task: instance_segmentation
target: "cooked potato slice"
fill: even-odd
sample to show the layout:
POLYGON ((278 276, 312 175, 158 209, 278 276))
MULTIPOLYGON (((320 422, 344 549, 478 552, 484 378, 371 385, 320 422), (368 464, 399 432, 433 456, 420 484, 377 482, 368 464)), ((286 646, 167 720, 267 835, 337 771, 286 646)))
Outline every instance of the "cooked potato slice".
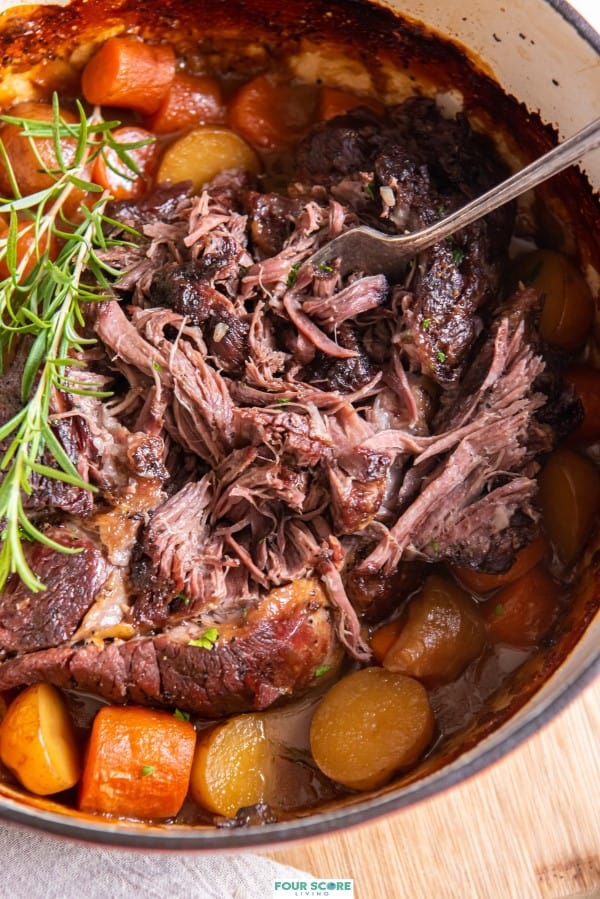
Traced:
POLYGON ((412 678, 377 667, 371 667, 354 672, 337 682, 326 695, 316 710, 311 723, 310 736, 311 751, 318 767, 333 780, 351 789, 364 790, 380 787, 397 771, 415 763, 431 741, 434 729, 434 717, 425 688, 412 678))
POLYGON ((233 817, 240 808, 257 804, 264 800, 270 755, 262 717, 255 714, 246 714, 234 717, 217 725, 199 737, 192 767, 190 789, 192 797, 203 807, 216 814, 233 817))
POLYGON ((483 648, 485 641, 485 629, 482 617, 470 596, 453 582, 448 579, 435 575, 428 577, 420 593, 409 605, 407 619, 397 638, 383 658, 383 664, 386 669, 437 682, 448 682, 457 678, 471 660, 477 657, 483 648))
POLYGON ((10 705, 0 728, 0 759, 25 788, 39 795, 50 795, 73 787, 79 779, 81 771, 79 752, 73 727, 60 692, 49 684, 39 682, 20 693, 10 705))
POLYGON ((174 182, 192 181, 195 192, 222 171, 239 169, 254 173, 259 172, 260 166, 257 156, 248 144, 232 130, 222 127, 203 126, 189 132, 170 145, 164 153, 157 176, 158 182, 174 182))

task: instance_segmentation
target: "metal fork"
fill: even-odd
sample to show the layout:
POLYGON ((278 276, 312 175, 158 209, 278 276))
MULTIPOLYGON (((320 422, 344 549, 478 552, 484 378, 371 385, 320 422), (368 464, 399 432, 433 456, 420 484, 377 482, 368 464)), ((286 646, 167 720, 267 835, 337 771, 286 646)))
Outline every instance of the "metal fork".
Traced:
POLYGON ((442 239, 456 233, 464 227, 535 187, 582 158, 586 153, 600 146, 600 117, 515 174, 464 206, 433 224, 416 232, 391 236, 368 226, 360 226, 350 229, 331 240, 308 258, 302 266, 311 265, 316 268, 330 264, 338 258, 342 275, 355 271, 363 271, 369 273, 383 273, 391 277, 402 274, 407 256, 411 257, 442 239))

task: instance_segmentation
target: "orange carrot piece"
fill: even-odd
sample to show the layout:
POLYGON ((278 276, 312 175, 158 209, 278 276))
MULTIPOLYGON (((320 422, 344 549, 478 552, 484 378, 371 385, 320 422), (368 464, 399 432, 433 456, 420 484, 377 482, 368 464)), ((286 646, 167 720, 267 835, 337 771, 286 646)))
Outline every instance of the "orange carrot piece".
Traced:
POLYGON ((460 582, 469 590, 478 594, 485 594, 516 580, 525 574, 543 559, 548 549, 543 538, 539 537, 517 552, 515 560, 510 568, 503 573, 495 574, 480 572, 470 568, 454 567, 453 572, 460 582))
POLYGON ((197 76, 186 73, 177 73, 166 95, 155 112, 145 120, 146 127, 156 134, 169 134, 190 127, 213 123, 223 123, 225 114, 225 110, 221 87, 217 79, 210 76, 197 76))
POLYGON ((254 147, 271 150, 286 146, 298 140, 313 120, 316 98, 314 90, 309 87, 279 82, 269 75, 260 75, 245 84, 239 89, 230 102, 228 110, 228 125, 254 147))
POLYGON ((535 645, 547 632, 551 626, 558 610, 559 594, 557 586, 542 566, 537 565, 517 580, 505 586, 484 604, 484 616, 490 638, 495 642, 505 643, 517 647, 525 648, 535 645))
POLYGON ((150 819, 170 818, 178 813, 185 799, 188 789, 196 739, 193 725, 166 712, 140 707, 125 707, 105 706, 97 713, 93 724, 80 785, 79 806, 82 811, 110 814, 116 816, 150 819))
POLYGON ((374 659, 381 665, 384 658, 388 651, 395 642, 402 628, 403 623, 402 619, 395 619, 392 621, 388 622, 375 630, 370 638, 369 643, 374 659))
POLYGON ((155 112, 166 95, 174 79, 176 62, 174 51, 170 45, 149 45, 132 36, 110 37, 87 63, 82 74, 82 93, 89 104, 105 106, 117 106, 133 109, 146 114, 155 112))
MULTIPOLYGON (((0 125, 0 137, 5 151, 0 159, 0 191, 3 197, 13 196, 13 188, 9 174, 9 169, 4 160, 5 153, 20 193, 24 196, 45 190, 55 184, 58 175, 54 174, 59 164, 54 140, 50 137, 29 138, 24 135, 21 125, 4 122, 0 125)), ((29 100, 19 102, 6 111, 9 115, 48 124, 54 120, 54 110, 50 103, 29 100)), ((60 139, 60 155, 65 166, 73 165, 76 154, 76 142, 74 138, 65 137, 60 139)), ((60 116, 65 123, 74 124, 79 120, 70 110, 60 107, 60 116)))
POLYGON ((117 129, 112 133, 118 143, 128 145, 151 141, 139 147, 133 147, 126 151, 137 169, 137 172, 121 159, 114 148, 104 147, 96 158, 92 170, 92 181, 110 192, 114 199, 128 199, 141 196, 148 189, 148 182, 154 173, 158 160, 158 147, 150 132, 139 127, 130 126, 117 129))
MULTIPOLYGON (((45 234, 35 242, 35 227, 33 222, 24 220, 18 224, 18 233, 16 247, 17 265, 22 264, 23 268, 20 280, 26 279, 47 249, 49 259, 55 259, 59 253, 60 244, 57 236, 45 234)), ((10 274, 6 256, 3 252, 0 258, 0 279, 8 278, 10 274)), ((4 242, 8 236, 8 225, 4 220, 0 220, 0 247, 4 246, 4 242)))
POLYGON ((570 368, 565 375, 566 382, 571 384, 577 397, 582 404, 584 416, 583 421, 569 437, 569 442, 589 444, 600 440, 600 370, 587 365, 578 365, 570 368))
POLYGON ((340 115, 343 115, 359 107, 365 107, 370 109, 378 115, 382 115, 385 109, 384 105, 373 97, 362 96, 340 89, 322 86, 319 93, 318 110, 318 117, 319 121, 325 121, 340 115))

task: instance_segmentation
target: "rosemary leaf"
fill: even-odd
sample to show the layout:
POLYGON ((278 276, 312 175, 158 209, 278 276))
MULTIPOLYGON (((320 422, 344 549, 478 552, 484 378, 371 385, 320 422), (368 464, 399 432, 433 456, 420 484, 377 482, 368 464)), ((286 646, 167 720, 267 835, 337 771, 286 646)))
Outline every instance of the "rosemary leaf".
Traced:
MULTIPOLYGON (((23 541, 37 541, 59 552, 74 553, 78 547, 66 547, 50 538, 28 515, 24 498, 33 492, 33 483, 41 477, 93 491, 94 487, 83 479, 53 429, 52 412, 57 392, 103 397, 111 395, 78 378, 73 370, 82 364, 77 356, 94 340, 81 336, 85 324, 84 305, 106 300, 112 279, 119 273, 103 262, 98 252, 129 242, 107 238, 105 232, 115 223, 103 213, 110 196, 87 178, 92 162, 105 147, 115 151, 121 164, 135 176, 137 169, 129 151, 141 145, 139 141, 125 145, 115 140, 111 131, 121 123, 102 121, 96 111, 89 119, 78 102, 79 121, 64 122, 56 94, 52 101, 53 114, 50 122, 3 115, 0 120, 18 125, 39 162, 41 170, 51 177, 50 187, 22 197, 7 151, 0 140, 0 153, 14 198, 0 198, 0 215, 8 221, 8 230, 0 239, 0 259, 8 276, 0 281, 0 372, 4 374, 18 350, 26 355, 21 382, 22 408, 0 426, 0 590, 12 574, 16 574, 31 591, 44 588, 28 564, 23 541), (51 140, 57 167, 45 166, 35 146, 38 139, 51 140), (88 200, 81 204, 77 221, 72 221, 67 201, 73 203, 74 191, 85 191, 88 200), (55 259, 47 248, 57 242, 62 246, 55 259), (69 140, 69 153, 65 153, 65 140, 69 140)), ((137 235, 133 229, 123 229, 129 238, 137 235)))

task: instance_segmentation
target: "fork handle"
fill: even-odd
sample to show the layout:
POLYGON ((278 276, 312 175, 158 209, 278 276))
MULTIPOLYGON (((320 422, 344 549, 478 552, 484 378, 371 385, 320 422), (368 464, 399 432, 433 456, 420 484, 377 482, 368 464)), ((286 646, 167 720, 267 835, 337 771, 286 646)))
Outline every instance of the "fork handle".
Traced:
MULTIPOLYGON (((493 188, 456 211, 414 235, 412 245, 415 251, 426 249, 441 239, 456 232, 467 225, 523 194, 582 158, 586 153, 600 146, 600 117, 592 122, 537 160, 533 162, 493 188)), ((401 236, 388 238, 389 244, 403 240, 401 236)))

